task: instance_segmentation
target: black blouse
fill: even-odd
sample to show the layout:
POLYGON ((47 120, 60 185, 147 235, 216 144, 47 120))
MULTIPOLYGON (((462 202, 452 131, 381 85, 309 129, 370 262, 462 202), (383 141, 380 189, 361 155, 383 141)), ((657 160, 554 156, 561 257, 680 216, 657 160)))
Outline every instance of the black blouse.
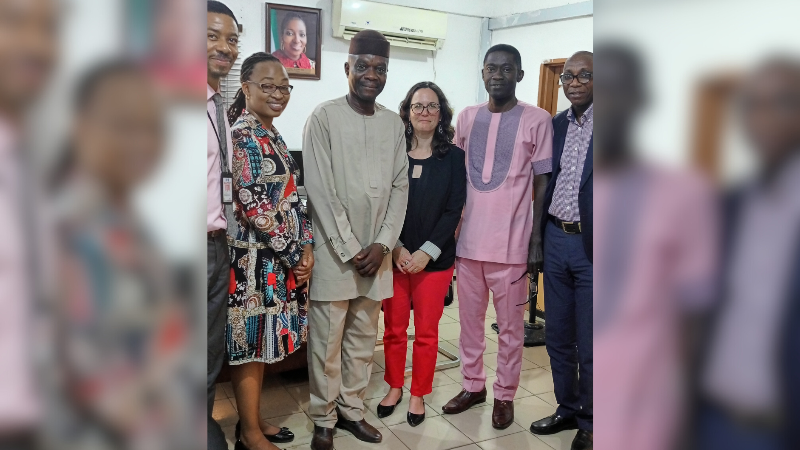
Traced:
POLYGON ((442 271, 454 265, 456 251, 455 232, 461 217, 466 198, 466 172, 464 151, 452 144, 446 155, 440 159, 435 156, 420 160, 409 157, 409 196, 404 225, 400 237, 403 246, 412 254, 428 242, 436 246, 441 252, 436 260, 431 259, 424 270, 429 271, 442 271), (414 178, 415 170, 419 172, 420 177, 414 178))

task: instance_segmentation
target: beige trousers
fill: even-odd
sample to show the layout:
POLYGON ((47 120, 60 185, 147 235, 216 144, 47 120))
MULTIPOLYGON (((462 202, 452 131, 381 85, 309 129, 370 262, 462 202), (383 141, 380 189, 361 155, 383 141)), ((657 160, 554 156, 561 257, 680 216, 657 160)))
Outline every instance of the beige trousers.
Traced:
POLYGON ((345 420, 360 421, 364 416, 364 396, 371 376, 374 350, 376 344, 381 303, 365 297, 350 300, 338 301, 310 301, 308 315, 308 362, 310 386, 310 398, 309 415, 316 425, 327 428, 333 428, 339 415, 345 420))

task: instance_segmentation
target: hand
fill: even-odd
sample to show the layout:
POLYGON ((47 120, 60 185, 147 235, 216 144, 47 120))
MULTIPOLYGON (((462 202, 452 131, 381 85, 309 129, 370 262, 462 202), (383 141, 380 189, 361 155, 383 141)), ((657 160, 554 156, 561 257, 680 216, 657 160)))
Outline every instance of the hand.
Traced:
POLYGON ((392 253, 393 261, 397 268, 403 273, 407 273, 405 269, 411 261, 412 257, 408 250, 404 247, 399 247, 394 249, 392 253))
POLYGON ((542 242, 532 242, 529 246, 529 250, 527 264, 527 268, 529 273, 534 276, 538 276, 538 273, 543 272, 543 265, 544 259, 543 255, 542 242))
POLYGON ((313 248, 312 244, 307 244, 303 246, 303 254, 297 265, 292 268, 295 275, 297 285, 302 286, 310 278, 314 264, 313 248))
POLYGON ((353 258, 354 265, 359 274, 363 277, 371 277, 375 275, 382 264, 384 256, 382 247, 379 243, 374 243, 365 248, 353 258))
POLYGON ((412 256, 411 261, 408 265, 405 266, 406 272, 414 274, 420 272, 424 270, 431 258, 428 254, 421 250, 416 250, 412 256))

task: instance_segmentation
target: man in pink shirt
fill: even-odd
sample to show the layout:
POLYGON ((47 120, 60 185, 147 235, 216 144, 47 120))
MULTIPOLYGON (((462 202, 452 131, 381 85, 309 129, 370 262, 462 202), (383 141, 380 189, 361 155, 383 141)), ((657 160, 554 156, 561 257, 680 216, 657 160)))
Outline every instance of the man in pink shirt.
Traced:
POLYGON ((219 90, 220 80, 227 75, 238 56, 238 22, 229 8, 217 1, 208 1, 207 20, 208 93, 207 102, 208 125, 207 152, 207 234, 208 318, 207 379, 208 449, 228 449, 221 427, 212 418, 215 393, 215 381, 221 369, 224 356, 226 317, 230 271, 230 260, 226 237, 227 217, 231 217, 231 203, 229 199, 223 202, 223 182, 229 177, 230 165, 229 152, 232 148, 230 130, 223 107, 222 98, 219 90))
POLYGON ((457 248, 459 314, 461 327, 460 352, 462 360, 463 390, 442 408, 445 414, 456 414, 486 400, 486 376, 483 366, 484 334, 471 331, 483 329, 491 289, 499 328, 499 343, 497 380, 494 384, 494 406, 491 425, 498 429, 506 429, 514 421, 513 400, 519 384, 524 334, 523 312, 527 292, 526 273, 539 274, 543 264, 541 229, 543 195, 550 177, 553 131, 550 114, 540 108, 517 100, 515 94, 516 84, 523 79, 520 54, 513 46, 501 44, 489 49, 485 55, 482 75, 490 100, 486 103, 466 108, 459 115, 457 123, 456 144, 466 152, 468 181, 467 198, 457 248), (534 191, 536 195, 532 212, 531 199, 534 191))
POLYGON ((0 208, 3 212, 0 222, 0 343, 0 357, 3 367, 0 377, 0 448, 32 448, 36 430, 43 415, 42 390, 37 384, 33 355, 40 353, 39 342, 47 333, 41 334, 42 311, 35 311, 34 299, 41 294, 43 256, 39 252, 44 250, 42 236, 36 232, 43 228, 41 214, 36 211, 36 181, 26 177, 31 156, 20 151, 26 137, 22 135, 29 107, 43 91, 58 57, 58 39, 57 26, 59 9, 54 1, 46 0, 0 3, 0 208))

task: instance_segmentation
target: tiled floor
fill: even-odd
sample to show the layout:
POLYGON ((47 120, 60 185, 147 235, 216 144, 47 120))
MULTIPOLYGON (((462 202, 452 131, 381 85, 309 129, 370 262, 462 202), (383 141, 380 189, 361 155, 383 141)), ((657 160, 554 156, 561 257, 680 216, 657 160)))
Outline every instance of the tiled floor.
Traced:
MULTIPOLYGON (((348 432, 336 430, 334 445, 337 450, 450 450, 514 450, 529 449, 534 450, 569 449, 576 431, 567 431, 549 436, 536 436, 527 431, 532 422, 553 413, 556 407, 548 356, 543 346, 524 349, 520 387, 515 398, 515 423, 505 430, 496 430, 491 425, 492 401, 492 384, 495 379, 497 336, 490 328, 495 313, 490 303, 485 329, 487 345, 484 363, 486 367, 488 396, 487 403, 477 405, 460 415, 443 415, 440 408, 460 390, 462 378, 459 367, 435 373, 432 393, 426 397, 426 421, 414 429, 405 422, 409 399, 410 375, 406 380, 404 399, 392 416, 379 420, 375 414, 376 407, 389 388, 383 380, 384 355, 382 346, 376 347, 373 372, 366 394, 366 420, 383 432, 383 443, 369 444, 357 440, 348 432)), ((306 413, 309 403, 308 380, 291 381, 278 375, 265 380, 262 395, 261 416, 274 425, 289 427, 296 436, 294 442, 279 447, 286 449, 308 449, 313 432, 313 424, 306 413)), ((217 388, 214 416, 225 432, 232 450, 234 445, 234 429, 237 419, 236 404, 230 383, 221 383, 217 388)), ((459 331, 457 301, 446 309, 440 324, 440 345, 457 354, 459 331)), ((411 365, 411 342, 406 364, 411 365)), ((381 315, 380 335, 383 335, 383 315, 381 315)), ((409 332, 414 328, 412 319, 409 332)))

